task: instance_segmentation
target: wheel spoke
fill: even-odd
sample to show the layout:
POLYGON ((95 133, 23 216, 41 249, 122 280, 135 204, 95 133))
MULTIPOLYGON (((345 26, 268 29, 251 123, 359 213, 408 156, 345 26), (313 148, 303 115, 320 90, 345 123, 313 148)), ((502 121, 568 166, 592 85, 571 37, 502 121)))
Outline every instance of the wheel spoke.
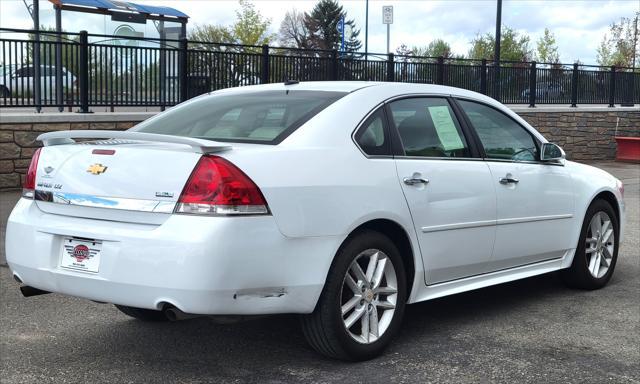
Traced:
POLYGON ((374 305, 369 315, 370 317, 370 323, 369 325, 371 334, 377 339, 379 336, 379 328, 377 308, 374 305))
POLYGON ((352 312, 347 318, 344 322, 347 329, 350 329, 355 323, 358 319, 360 319, 365 312, 365 310, 361 308, 362 309, 357 309, 352 312))
POLYGON ((373 275, 373 280, 371 281, 373 288, 377 288, 380 284, 382 280, 383 275, 385 271, 387 261, 387 257, 379 260, 374 276, 373 275))
POLYGON ((597 242, 597 238, 593 237, 589 238, 586 239, 586 244, 588 245, 592 244, 596 244, 597 242))
POLYGON ((359 264, 355 262, 351 265, 351 269, 353 272, 358 281, 367 282, 366 276, 359 264))
POLYGON ((597 253, 594 258, 595 258, 593 265, 592 273, 594 277, 598 277, 601 261, 601 257, 599 253, 597 253))
POLYGON ((348 272, 345 277, 345 282, 350 289, 351 289, 354 294, 360 294, 361 292, 360 288, 348 272))
POLYGON ((374 294, 387 295, 398 293, 396 288, 388 287, 381 287, 379 286, 373 289, 374 294))
MULTIPOLYGON (((610 251, 608 247, 603 247, 603 258, 608 260, 606 262, 609 263, 609 260, 612 260, 613 256, 611 251, 610 251)), ((610 265, 608 263, 607 265, 607 266, 610 265)))
POLYGON ((343 317, 352 309, 356 306, 356 304, 362 299, 360 298, 361 297, 355 296, 346 302, 341 308, 343 317))
POLYGON ((586 254, 590 254, 597 251, 597 248, 587 248, 585 251, 586 254))
POLYGON ((364 312, 365 314, 361 319, 361 330, 362 338, 363 336, 365 342, 369 343, 370 329, 370 321, 369 311, 368 313, 365 306, 364 312))
POLYGON ((394 309, 395 307, 396 306, 392 303, 388 301, 378 301, 376 304, 376 306, 384 309, 394 309))
MULTIPOLYGON (((606 233, 611 225, 611 221, 609 220, 605 220, 602 226, 600 231, 601 235, 606 233)), ((602 236, 602 237, 604 241, 604 236, 602 236)))
POLYGON ((602 243, 607 244, 610 239, 614 231, 612 228, 608 230, 607 230, 603 236, 602 237, 602 243))
POLYGON ((592 274, 595 272, 593 272, 595 268, 595 264, 597 257, 597 253, 593 253, 595 254, 592 254, 589 261, 588 269, 592 274))
POLYGON ((603 254, 601 258, 601 265, 602 265, 608 268, 610 265, 610 259, 607 258, 606 255, 603 254))
POLYGON ((379 252, 376 252, 370 256, 369 261, 366 272, 366 281, 370 283, 372 279, 378 263, 379 252))
POLYGON ((591 221, 590 224, 591 233, 592 237, 596 237, 597 235, 600 231, 602 227, 601 218, 600 213, 599 212, 594 215, 594 216, 591 221))

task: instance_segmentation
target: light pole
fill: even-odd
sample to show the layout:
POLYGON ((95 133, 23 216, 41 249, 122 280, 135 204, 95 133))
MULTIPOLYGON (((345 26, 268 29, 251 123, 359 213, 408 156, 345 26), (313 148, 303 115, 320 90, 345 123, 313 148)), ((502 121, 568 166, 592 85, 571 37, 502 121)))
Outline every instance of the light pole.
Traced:
POLYGON ((365 0, 366 2, 365 21, 365 59, 368 52, 368 24, 369 4, 369 0, 365 0))
POLYGON ((500 101, 500 60, 501 26, 502 0, 497 0, 497 10, 496 23, 495 46, 494 58, 495 66, 495 91, 496 99, 500 101))

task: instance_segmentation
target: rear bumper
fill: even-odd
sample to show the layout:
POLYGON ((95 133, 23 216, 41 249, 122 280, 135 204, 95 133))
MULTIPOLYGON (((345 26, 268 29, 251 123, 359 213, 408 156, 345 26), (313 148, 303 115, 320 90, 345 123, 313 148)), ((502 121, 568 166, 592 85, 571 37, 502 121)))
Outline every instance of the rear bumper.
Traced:
POLYGON ((161 225, 136 224, 53 215, 43 212, 30 200, 21 199, 12 212, 7 224, 6 241, 7 262, 15 275, 26 284, 44 290, 100 301, 141 308, 160 309, 167 303, 187 313, 202 314, 239 314, 308 313, 313 311, 323 286, 333 256, 341 240, 335 237, 287 238, 280 233, 272 216, 236 217, 197 217, 185 215, 172 215, 161 225), (58 267, 64 237, 78 237, 101 240, 102 248, 99 272, 95 274, 72 271, 58 267))

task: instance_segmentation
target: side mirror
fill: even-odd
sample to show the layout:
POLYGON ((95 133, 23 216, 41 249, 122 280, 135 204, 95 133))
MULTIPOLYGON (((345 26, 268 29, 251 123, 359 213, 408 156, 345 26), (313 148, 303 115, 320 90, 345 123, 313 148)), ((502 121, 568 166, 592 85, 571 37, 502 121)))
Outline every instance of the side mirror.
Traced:
POLYGON ((565 153, 562 148, 555 144, 551 143, 543 143, 541 149, 541 153, 540 157, 542 162, 561 162, 566 158, 565 153))

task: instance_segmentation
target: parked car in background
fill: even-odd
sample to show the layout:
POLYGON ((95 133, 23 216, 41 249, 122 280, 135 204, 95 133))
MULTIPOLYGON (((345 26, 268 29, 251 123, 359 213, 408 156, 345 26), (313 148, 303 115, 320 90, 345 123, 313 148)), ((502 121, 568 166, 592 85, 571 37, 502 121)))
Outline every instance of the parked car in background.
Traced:
MULTIPOLYGON (((536 84, 536 100, 547 99, 556 99, 563 98, 565 95, 564 87, 560 83, 550 82, 540 82, 536 84)), ((530 95, 530 88, 525 88, 521 94, 523 99, 528 99, 530 95)))
MULTIPOLYGON (((35 76, 35 66, 5 65, 1 67, 0 76, 0 97, 32 97, 34 92, 35 76)), ((56 70, 55 66, 41 65, 40 78, 40 82, 41 96, 43 100, 55 100, 56 96, 56 70)), ((75 91, 77 84, 77 77, 63 66, 62 71, 62 85, 64 90, 69 91, 75 91)))
POLYGON ((566 284, 583 289, 604 288, 613 273, 624 228, 623 184, 613 176, 594 167, 565 160, 564 152, 507 107, 485 95, 451 87, 398 83, 292 82, 226 89, 194 98, 125 131, 57 131, 38 136, 45 146, 35 152, 26 176, 22 197, 9 216, 6 232, 6 259, 25 296, 55 292, 113 304, 122 312, 141 321, 164 321, 211 315, 301 314, 304 334, 311 345, 324 355, 347 360, 365 360, 380 354, 401 328, 405 305, 559 270, 566 284))

